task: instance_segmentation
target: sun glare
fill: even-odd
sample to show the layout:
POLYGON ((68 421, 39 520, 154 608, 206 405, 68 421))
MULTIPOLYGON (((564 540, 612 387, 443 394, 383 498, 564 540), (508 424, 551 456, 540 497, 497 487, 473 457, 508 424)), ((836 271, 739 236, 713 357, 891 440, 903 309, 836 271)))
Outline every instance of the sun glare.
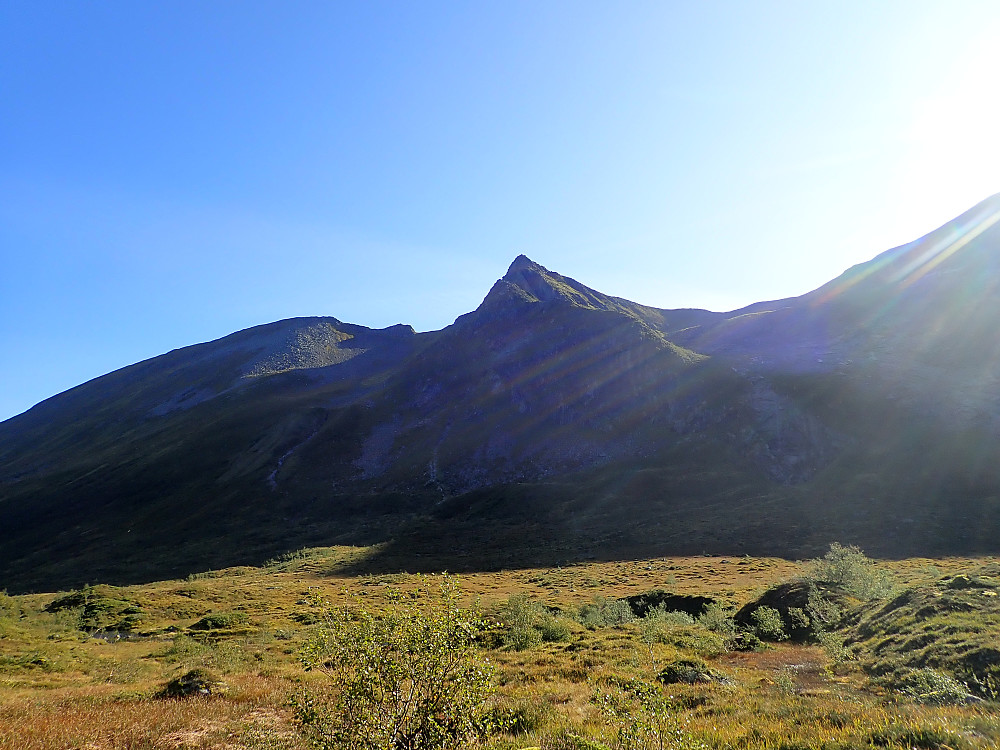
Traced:
POLYGON ((942 78, 937 90, 915 103, 911 127, 904 137, 904 167, 901 171, 902 198, 912 212, 924 210, 932 217, 942 206, 921 204, 935 200, 944 191, 954 195, 956 201, 967 206, 1000 189, 1000 102, 995 95, 995 74, 1000 68, 1000 48, 994 43, 999 27, 971 42, 966 52, 942 78))

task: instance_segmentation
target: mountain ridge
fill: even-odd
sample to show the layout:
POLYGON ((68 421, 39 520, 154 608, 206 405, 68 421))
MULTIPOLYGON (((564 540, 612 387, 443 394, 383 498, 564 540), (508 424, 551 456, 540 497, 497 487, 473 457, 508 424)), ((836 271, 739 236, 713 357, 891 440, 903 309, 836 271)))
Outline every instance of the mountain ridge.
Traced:
POLYGON ((857 266, 809 294, 724 312, 658 309, 604 294, 519 254, 477 307, 440 331, 418 333, 404 323, 376 330, 327 316, 276 321, 161 355, 87 382, 0 424, 0 584, 12 589, 74 584, 98 574, 107 580, 133 580, 255 560, 307 543, 383 543, 382 565, 414 569, 424 560, 440 560, 451 569, 583 556, 645 554, 652 550, 746 552, 808 556, 833 539, 863 543, 872 552, 890 554, 994 550, 1000 529, 1000 371, 992 327, 1000 312, 1000 196, 993 196, 936 231, 857 266))

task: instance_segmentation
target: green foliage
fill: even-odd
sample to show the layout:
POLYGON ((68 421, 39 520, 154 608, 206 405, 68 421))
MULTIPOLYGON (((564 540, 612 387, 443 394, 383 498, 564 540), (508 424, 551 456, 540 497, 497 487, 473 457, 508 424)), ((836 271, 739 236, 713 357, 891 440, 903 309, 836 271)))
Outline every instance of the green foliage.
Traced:
POLYGON ((725 644, 728 649, 732 651, 747 652, 756 652, 764 649, 764 644, 756 634, 748 631, 739 631, 726 639, 725 644))
POLYGON ((877 568, 871 560, 856 546, 844 546, 834 542, 824 557, 813 561, 811 567, 811 577, 818 581, 838 586, 850 595, 863 600, 883 599, 890 596, 895 586, 894 579, 888 571, 877 568))
POLYGON ((21 609, 17 602, 17 600, 7 594, 6 590, 0 590, 0 618, 12 618, 21 615, 21 609))
POLYGON ((1000 648, 997 644, 997 633, 1000 628, 1000 598, 997 585, 989 575, 953 575, 930 585, 922 584, 908 588, 887 602, 859 613, 843 632, 853 652, 862 656, 865 670, 877 680, 896 680, 928 667, 958 679, 973 695, 990 700, 997 700, 1000 683, 1000 648))
POLYGON ((665 695, 658 685, 634 681, 625 689, 613 692, 599 692, 593 700, 603 711, 615 728, 614 747, 619 750, 664 750, 669 747, 675 750, 700 750, 707 749, 706 745, 694 738, 679 715, 678 707, 672 699, 665 695))
POLYGON ((589 628, 616 626, 635 621, 635 615, 630 605, 626 601, 617 599, 611 600, 597 595, 592 603, 583 605, 579 610, 578 619, 580 623, 589 628))
POLYGON ((397 597, 394 607, 374 614, 361 604, 326 611, 326 623, 309 643, 302 658, 308 669, 321 669, 329 676, 334 696, 330 705, 312 695, 300 700, 297 712, 299 720, 317 747, 344 750, 427 750, 457 746, 473 736, 492 730, 488 701, 494 690, 493 667, 478 654, 477 642, 495 626, 459 606, 457 584, 445 576, 436 595, 427 602, 397 597))
POLYGON ((295 550, 286 552, 279 555, 266 561, 263 566, 265 568, 276 568, 287 567, 286 564, 291 562, 310 559, 321 555, 321 550, 314 548, 302 548, 295 550))
POLYGON ((756 634, 763 640, 778 641, 786 640, 788 637, 780 611, 765 605, 757 608, 751 614, 756 634))
POLYGON ((648 610, 645 616, 640 620, 642 641, 650 648, 655 643, 663 643, 670 640, 670 631, 674 628, 680 626, 689 626, 694 624, 694 619, 686 613, 680 612, 667 612, 663 604, 648 610))
POLYGON ((505 604, 500 607, 498 615, 503 627, 501 634, 501 640, 504 646, 516 651, 524 650, 539 645, 542 641, 542 633, 534 627, 540 616, 539 607, 531 601, 528 595, 524 593, 511 595, 505 604))
POLYGON ((230 612, 214 613, 207 615, 199 620, 191 626, 191 630, 214 630, 235 628, 247 624, 249 620, 248 615, 244 612, 230 612))
POLYGON ((197 658, 210 651, 210 646, 189 636, 182 634, 176 634, 173 639, 170 646, 155 655, 168 663, 174 663, 197 658))
POLYGON ((845 643, 843 635, 834 631, 820 631, 815 634, 816 640, 823 649, 827 656, 833 664, 841 664, 850 658, 850 652, 845 643))
POLYGON ((811 628, 811 619, 803 608, 796 607, 790 607, 787 613, 791 630, 803 630, 811 628))
POLYGON ((843 618, 843 612, 839 606, 823 594, 814 582, 809 582, 808 587, 806 611, 810 626, 814 634, 818 639, 821 634, 835 630, 840 624, 843 618))
POLYGON ((976 697, 972 695, 966 685, 943 673, 928 667, 914 670, 905 670, 901 673, 881 681, 882 685, 912 697, 919 703, 938 705, 959 705, 977 701, 976 697))
POLYGON ((88 587, 78 591, 70 592, 53 600, 45 608, 45 612, 54 613, 73 611, 78 616, 77 627, 81 630, 89 632, 111 630, 109 631, 131 632, 137 629, 143 622, 144 612, 137 603, 112 596, 115 590, 113 587, 104 586, 88 587))
POLYGON ((61 671, 63 667, 52 660, 52 658, 38 651, 31 651, 23 653, 10 655, 4 654, 0 656, 0 674, 36 670, 47 673, 61 671))
POLYGON ((549 615, 543 617, 541 621, 535 625, 538 630, 544 642, 566 642, 570 640, 571 634, 569 626, 563 619, 549 615))
POLYGON ((697 621, 699 625, 711 631, 724 636, 729 636, 735 633, 736 627, 732 615, 732 610, 719 602, 712 602, 705 607, 697 621))
POLYGON ((667 611, 663 605, 650 609, 639 622, 641 639, 649 651, 650 659, 655 663, 653 645, 658 643, 705 656, 714 656, 727 650, 723 639, 719 634, 706 629, 695 622, 694 618, 685 612, 677 611, 667 611))
POLYGON ((550 610, 531 600, 526 593, 511 595, 506 602, 498 608, 496 614, 501 626, 499 633, 501 646, 516 651, 520 651, 537 646, 542 642, 564 642, 570 639, 570 630, 565 620, 554 616, 550 610))
POLYGON ((675 659, 667 664, 657 675, 657 681, 665 684, 709 682, 717 676, 703 660, 692 658, 675 659))
POLYGON ((677 626, 689 626, 695 624, 695 619, 688 613, 681 611, 668 611, 665 605, 662 604, 649 610, 643 619, 650 622, 658 622, 668 627, 677 626))
POLYGON ((207 696, 220 692, 222 685, 221 681, 209 670, 202 668, 195 668, 168 682, 159 693, 159 697, 168 698, 183 698, 202 695, 207 696))

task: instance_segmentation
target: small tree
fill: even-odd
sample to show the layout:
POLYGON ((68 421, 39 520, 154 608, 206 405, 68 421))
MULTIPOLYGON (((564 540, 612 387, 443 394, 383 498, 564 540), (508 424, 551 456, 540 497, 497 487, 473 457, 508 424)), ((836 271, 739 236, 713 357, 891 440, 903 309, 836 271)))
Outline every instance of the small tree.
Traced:
POLYGON ((539 607, 532 602, 527 594, 512 594, 505 604, 500 607, 499 618, 504 627, 501 636, 502 643, 507 647, 516 651, 521 651, 539 645, 542 641, 542 634, 535 626, 540 617, 539 607))
POLYGON ((436 595, 426 601, 396 597, 392 607, 376 614, 360 605, 326 609, 326 622, 307 646, 303 660, 308 669, 320 669, 329 674, 336 697, 330 706, 312 695, 299 702, 297 717, 318 747, 333 750, 432 750, 459 745, 470 736, 487 731, 488 698, 494 691, 492 666, 478 654, 477 641, 493 626, 459 605, 457 584, 445 576, 436 595))
POLYGON ((895 583, 891 573, 878 567, 856 546, 846 546, 833 542, 825 556, 812 562, 811 577, 818 581, 839 586, 847 593, 859 599, 866 600, 886 598, 891 594, 895 583))

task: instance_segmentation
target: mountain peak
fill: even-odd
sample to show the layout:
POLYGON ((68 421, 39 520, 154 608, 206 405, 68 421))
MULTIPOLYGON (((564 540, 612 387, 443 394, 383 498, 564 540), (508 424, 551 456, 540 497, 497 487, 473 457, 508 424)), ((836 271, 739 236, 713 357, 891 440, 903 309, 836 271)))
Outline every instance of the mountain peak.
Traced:
POLYGON ((524 255, 520 254, 515 258, 502 278, 498 280, 484 301, 484 306, 491 307, 499 304, 505 306, 511 302, 518 304, 559 301, 582 307, 603 307, 604 296, 572 279, 553 272, 524 255))
POLYGON ((512 262, 505 275, 494 284, 479 310, 489 310, 491 316, 512 310, 523 309, 525 304, 542 303, 567 304, 574 307, 596 310, 611 310, 629 313, 619 301, 590 288, 573 279, 550 270, 520 253, 512 262))
POLYGON ((520 272, 529 271, 544 272, 548 270, 546 269, 523 254, 519 254, 510 265, 507 272, 503 278, 509 280, 509 277, 520 272))

